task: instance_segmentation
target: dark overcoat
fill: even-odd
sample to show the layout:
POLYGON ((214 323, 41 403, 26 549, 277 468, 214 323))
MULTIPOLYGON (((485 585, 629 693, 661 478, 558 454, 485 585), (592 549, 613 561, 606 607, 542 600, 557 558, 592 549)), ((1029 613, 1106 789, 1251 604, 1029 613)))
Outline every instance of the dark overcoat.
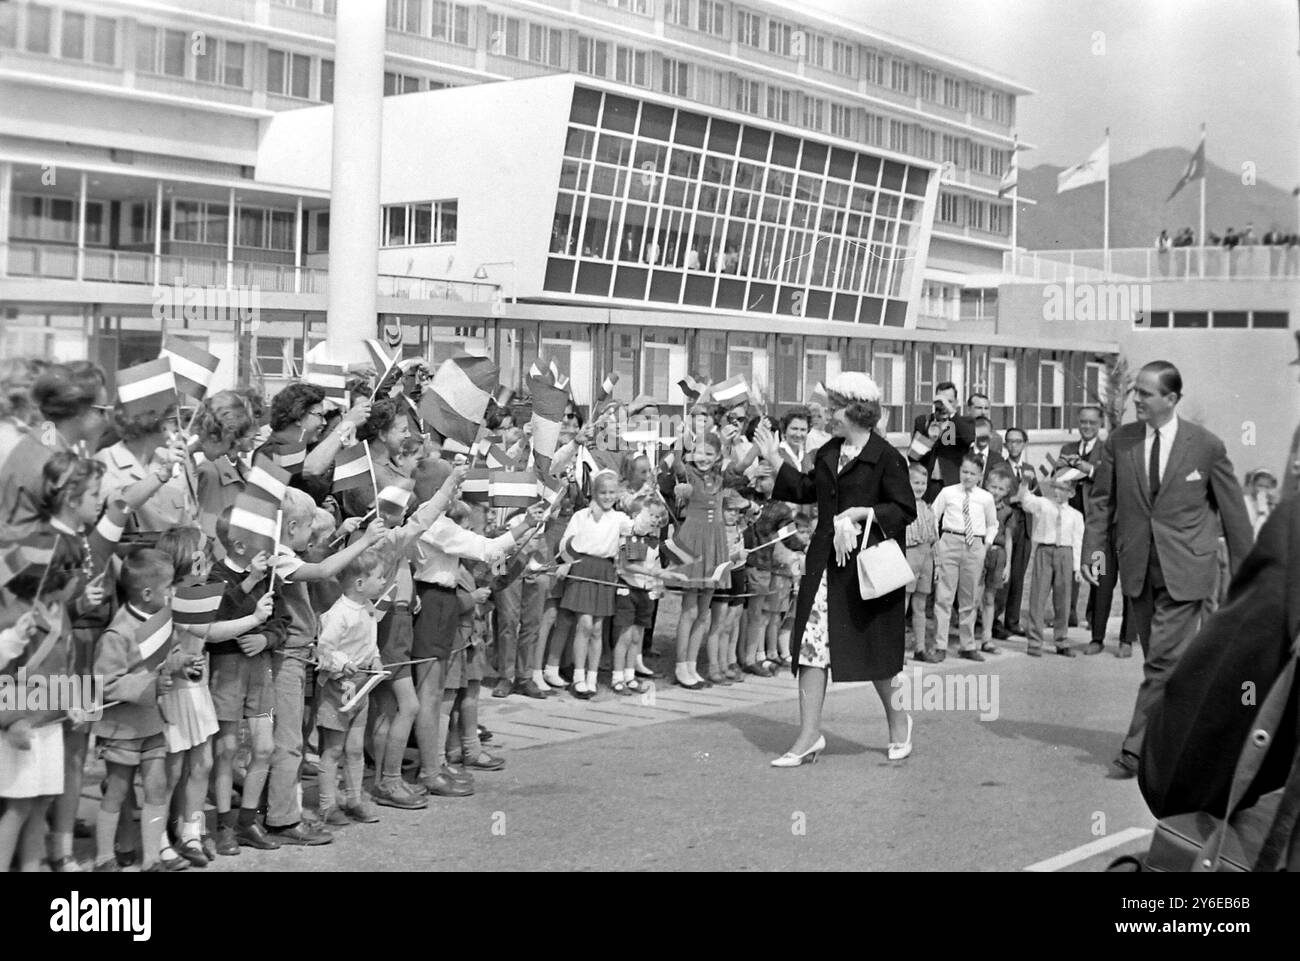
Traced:
POLYGON ((833 517, 851 507, 874 507, 878 526, 867 531, 867 547, 880 542, 883 534, 903 544, 906 527, 916 516, 915 498, 910 486, 906 460, 885 439, 873 432, 857 458, 837 472, 843 438, 832 438, 817 451, 811 471, 802 472, 783 462, 776 479, 773 499, 799 503, 817 503, 818 521, 807 552, 806 571, 800 586, 791 641, 791 651, 796 674, 803 632, 823 573, 827 576, 828 624, 833 680, 844 682, 889 679, 902 670, 904 654, 905 594, 903 589, 869 601, 860 598, 855 555, 844 568, 835 564, 833 517))

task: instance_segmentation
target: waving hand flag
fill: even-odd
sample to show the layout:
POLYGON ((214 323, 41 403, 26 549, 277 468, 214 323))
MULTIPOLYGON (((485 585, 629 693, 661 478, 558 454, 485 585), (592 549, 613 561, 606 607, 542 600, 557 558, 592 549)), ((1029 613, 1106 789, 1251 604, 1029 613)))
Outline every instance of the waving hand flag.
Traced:
POLYGON ((205 397, 220 363, 219 358, 185 338, 165 334, 160 358, 167 358, 175 378, 176 389, 183 393, 200 401, 205 397))
POLYGON ((488 358, 469 355, 446 360, 438 369, 420 401, 420 411, 423 419, 443 436, 465 445, 474 444, 484 419, 489 401, 498 388, 499 367, 488 358))

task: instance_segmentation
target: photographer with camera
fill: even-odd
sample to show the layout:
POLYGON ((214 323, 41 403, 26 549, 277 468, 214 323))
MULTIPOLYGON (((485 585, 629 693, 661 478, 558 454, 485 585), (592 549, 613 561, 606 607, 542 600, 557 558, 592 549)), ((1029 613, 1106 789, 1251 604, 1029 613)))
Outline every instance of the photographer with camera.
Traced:
POLYGON ((974 418, 957 413, 958 391, 954 383, 947 381, 937 384, 931 412, 915 418, 913 429, 915 433, 928 437, 934 444, 921 458, 913 458, 927 467, 928 479, 924 501, 931 504, 943 487, 958 483, 962 457, 970 450, 976 435, 974 418))

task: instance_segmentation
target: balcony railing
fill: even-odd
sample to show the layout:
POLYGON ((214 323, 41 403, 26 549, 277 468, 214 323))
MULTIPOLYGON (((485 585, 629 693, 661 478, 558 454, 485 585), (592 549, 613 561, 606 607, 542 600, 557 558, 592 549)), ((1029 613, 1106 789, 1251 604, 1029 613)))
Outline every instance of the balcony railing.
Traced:
MULTIPOLYGON (((214 287, 255 287, 264 292, 327 294, 328 272, 318 268, 244 261, 226 261, 94 248, 79 251, 75 246, 16 242, 0 246, 0 277, 25 278, 145 285, 173 285, 179 277, 184 284, 214 287)), ((498 297, 499 284, 388 275, 379 275, 377 286, 378 295, 416 300, 439 300, 485 303, 498 297)))
POLYGON ((1097 282, 1109 279, 1161 282, 1196 280, 1247 280, 1300 279, 1300 246, 1255 245, 1232 247, 1183 247, 1160 250, 1153 248, 1117 248, 1106 252, 1100 249, 1072 250, 1021 250, 1004 253, 1004 273, 1022 281, 1058 282, 1069 279, 1078 282, 1097 282))

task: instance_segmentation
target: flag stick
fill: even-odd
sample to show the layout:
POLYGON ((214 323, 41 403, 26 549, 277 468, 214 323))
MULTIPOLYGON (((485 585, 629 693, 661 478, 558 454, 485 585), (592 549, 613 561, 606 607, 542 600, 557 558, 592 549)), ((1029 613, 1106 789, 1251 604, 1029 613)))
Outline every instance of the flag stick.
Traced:
MULTIPOLYGON (((1199 224, 1198 243, 1202 248, 1207 246, 1206 233, 1206 182, 1208 178, 1208 159, 1205 153, 1206 123, 1202 123, 1202 141, 1200 147, 1202 154, 1202 167, 1199 192, 1199 224)), ((1199 267, 1198 276, 1204 278, 1204 253, 1199 258, 1199 267)))
POLYGON ((283 518, 283 510, 277 510, 276 523, 275 540, 272 553, 270 573, 271 575, 269 590, 273 591, 275 586, 275 575, 276 569, 275 560, 279 553, 283 518))
POLYGON ((1104 183, 1103 247, 1103 265, 1104 271, 1109 277, 1110 269, 1110 235, 1109 228, 1110 220, 1109 216, 1110 198, 1110 137, 1109 128, 1106 127, 1106 150, 1107 168, 1104 183))

